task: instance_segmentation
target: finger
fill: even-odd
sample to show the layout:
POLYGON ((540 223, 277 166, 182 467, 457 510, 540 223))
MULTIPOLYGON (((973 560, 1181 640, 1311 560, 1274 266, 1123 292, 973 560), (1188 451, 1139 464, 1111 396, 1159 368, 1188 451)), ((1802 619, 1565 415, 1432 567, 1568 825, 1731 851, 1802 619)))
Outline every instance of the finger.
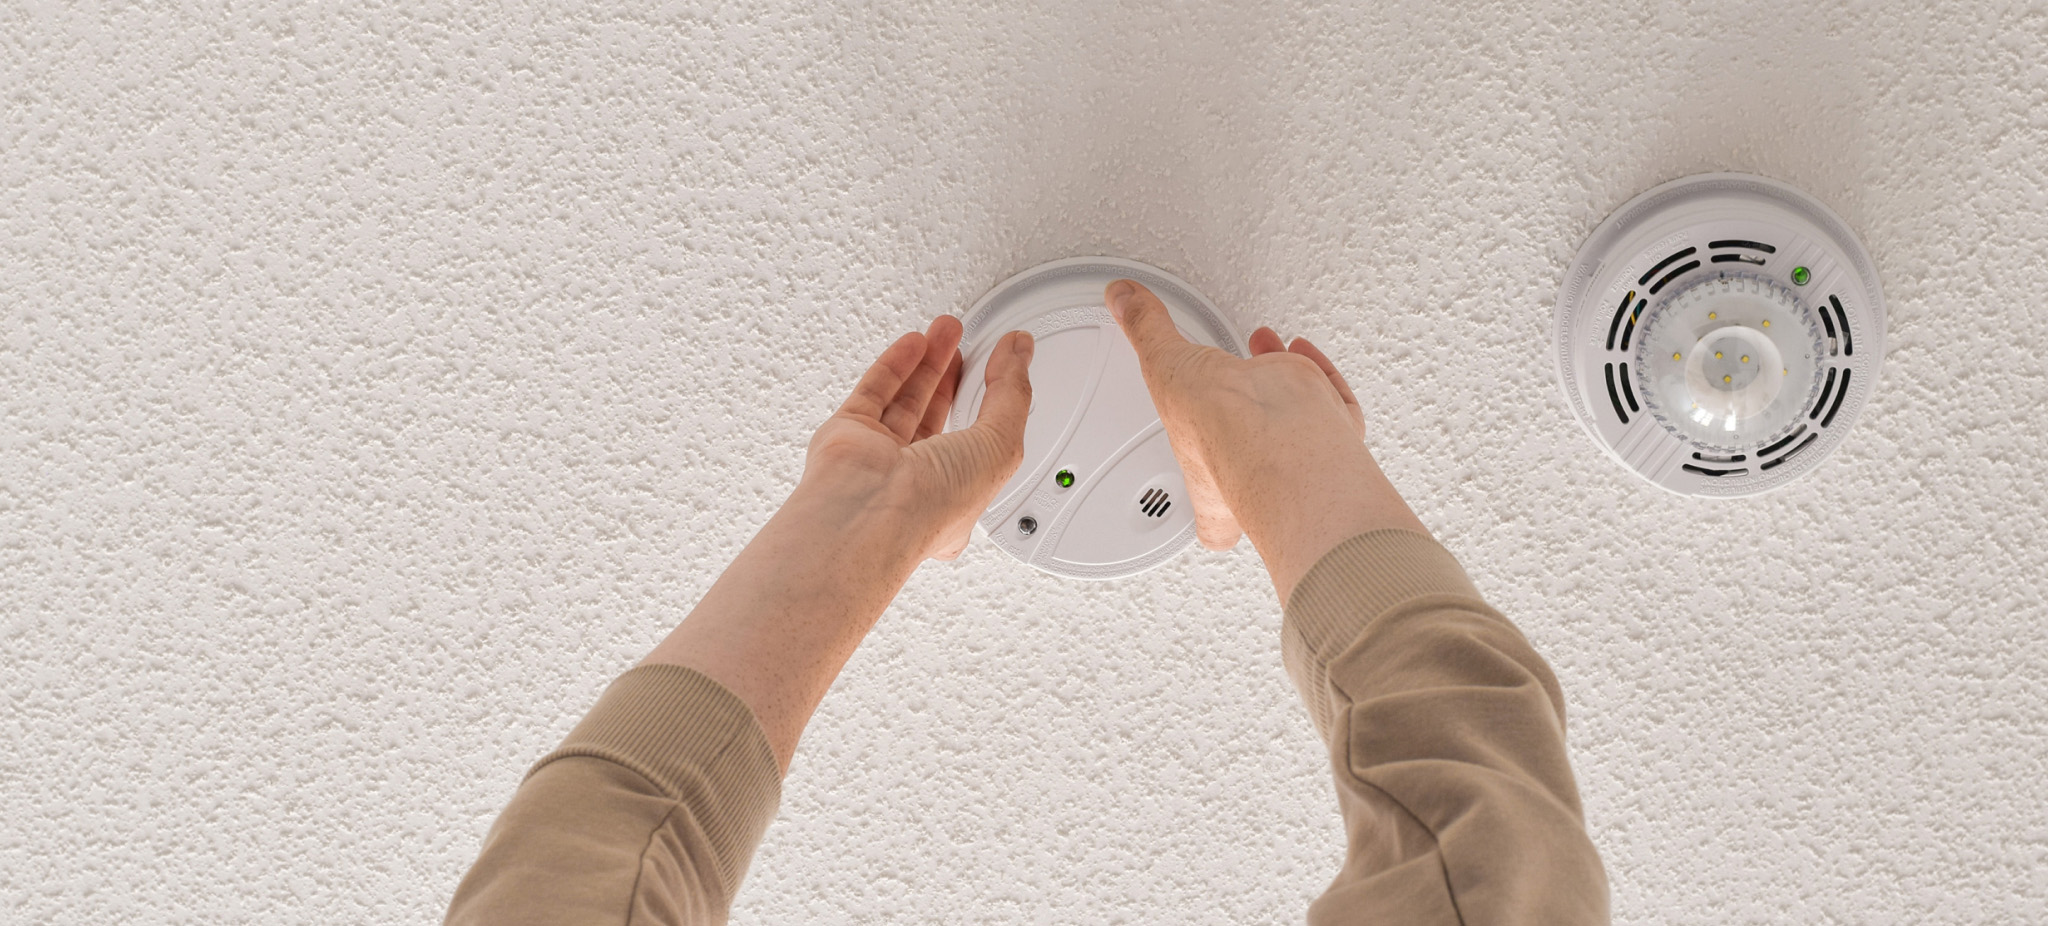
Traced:
POLYGON ((1022 438, 1031 400, 1029 365, 1035 349, 1034 337, 1027 331, 1013 331, 1003 337, 991 352, 986 371, 984 397, 973 428, 989 432, 1001 449, 1015 448, 1021 453, 1022 438))
POLYGON ((925 349, 921 360, 901 385, 897 394, 885 410, 881 419, 884 426, 906 441, 911 440, 954 353, 961 334, 960 321, 949 314, 936 318, 925 335, 925 349))
POLYGON ((845 413, 879 420, 925 352, 924 335, 910 331, 889 346, 866 372, 839 411, 845 413))
POLYGON ((984 397, 974 424, 963 430, 939 435, 912 445, 910 452, 928 457, 940 476, 940 496, 958 519, 943 531, 930 556, 952 560, 965 547, 974 523, 990 499, 1023 459, 1023 434, 1031 400, 1028 368, 1035 344, 1029 332, 1013 331, 1003 336, 991 350, 985 375, 984 397))
POLYGON ((1342 400, 1358 434, 1362 437, 1364 433, 1364 417, 1361 405, 1342 374, 1322 351, 1305 338, 1296 338, 1289 347, 1289 352, 1301 355, 1313 361, 1328 379, 1342 400))
POLYGON ((1272 328, 1263 326, 1253 332, 1249 340, 1250 353, 1254 356, 1283 351, 1286 349, 1282 339, 1272 328))
POLYGON ((1014 471, 1023 456, 1023 435, 1031 400, 1028 368, 1034 345, 1029 332, 1012 331, 996 343, 987 362, 982 403, 974 424, 961 431, 940 435, 915 446, 935 455, 953 488, 976 496, 975 513, 987 502, 986 494, 994 492, 1014 471))
POLYGON ((952 409, 963 371, 964 361, 960 353, 956 350, 934 393, 923 420, 917 430, 916 439, 923 439, 944 431, 947 416, 952 409))
POLYGON ((1192 346, 1177 330, 1167 308, 1150 290, 1128 279, 1112 282, 1105 290, 1105 303, 1116 318, 1136 351, 1141 365, 1149 374, 1171 353, 1192 346))
POLYGON ((1358 407, 1359 402, 1343 376, 1328 357, 1307 339, 1298 337, 1288 347, 1289 352, 1301 355, 1310 359, 1321 369, 1346 404, 1358 407))

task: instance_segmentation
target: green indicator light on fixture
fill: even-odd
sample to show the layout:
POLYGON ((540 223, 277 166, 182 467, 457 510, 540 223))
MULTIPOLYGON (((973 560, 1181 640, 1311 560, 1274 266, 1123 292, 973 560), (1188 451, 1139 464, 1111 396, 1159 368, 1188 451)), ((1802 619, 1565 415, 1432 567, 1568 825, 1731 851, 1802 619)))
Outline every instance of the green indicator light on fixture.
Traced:
POLYGON ((1056 482, 1060 487, 1065 488, 1071 487, 1075 484, 1076 478, 1072 471, 1063 469, 1058 472, 1055 478, 1056 482))
POLYGON ((1792 270, 1791 275, 1793 282, 1797 285, 1804 286, 1811 280, 1811 271, 1806 266, 1798 266, 1792 270))

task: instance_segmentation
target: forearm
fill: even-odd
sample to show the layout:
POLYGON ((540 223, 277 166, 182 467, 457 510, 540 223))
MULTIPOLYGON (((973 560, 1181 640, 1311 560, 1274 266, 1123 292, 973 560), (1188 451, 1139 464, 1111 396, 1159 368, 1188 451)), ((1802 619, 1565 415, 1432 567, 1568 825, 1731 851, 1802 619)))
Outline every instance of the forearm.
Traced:
POLYGON ((959 320, 941 315, 926 334, 908 333, 887 348, 810 441, 804 480, 673 632, 636 668, 620 677, 556 752, 535 767, 487 839, 485 850, 451 906, 450 922, 608 922, 621 918, 723 923, 726 907, 775 808, 779 785, 803 728, 849 657, 920 561, 958 555, 977 516, 1017 464, 1029 400, 1030 336, 1014 331, 999 341, 985 370, 985 397, 973 426, 941 435, 961 369, 959 320))
POLYGON ((1230 504, 1265 564, 1283 608, 1297 584, 1319 560, 1349 538, 1377 530, 1400 529, 1429 536, 1429 532, 1404 501, 1362 443, 1341 437, 1304 448, 1297 446, 1289 454, 1234 454, 1219 478, 1230 487, 1230 504))
POLYGON ((918 542, 904 519, 877 504, 877 496, 857 486, 836 486, 805 482, 753 538, 679 626, 646 657, 642 664, 670 664, 695 669, 726 687, 752 709, 783 770, 787 770, 802 729, 848 659, 918 563, 918 542))

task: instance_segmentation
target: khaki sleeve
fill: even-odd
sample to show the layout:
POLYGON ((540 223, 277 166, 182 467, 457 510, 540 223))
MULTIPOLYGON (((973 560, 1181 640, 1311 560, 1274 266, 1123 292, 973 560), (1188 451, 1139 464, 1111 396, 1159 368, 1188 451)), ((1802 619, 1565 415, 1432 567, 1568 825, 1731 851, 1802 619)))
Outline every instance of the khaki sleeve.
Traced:
POLYGON ((1307 914, 1313 926, 1374 923, 1559 926, 1608 923, 1608 887, 1597 852, 1588 837, 1566 749, 1563 695, 1551 670, 1512 623, 1484 603, 1458 563, 1436 542, 1418 533, 1386 529, 1350 538, 1321 559, 1292 591, 1283 622, 1283 660, 1327 745, 1349 845, 1344 867, 1307 914))
POLYGON ((581 926, 603 924, 724 924, 730 901, 779 802, 779 771, 767 740, 747 707, 726 689, 697 671, 669 665, 647 665, 622 674, 557 749, 534 766, 484 840, 481 856, 457 888, 445 922, 452 924, 581 926))

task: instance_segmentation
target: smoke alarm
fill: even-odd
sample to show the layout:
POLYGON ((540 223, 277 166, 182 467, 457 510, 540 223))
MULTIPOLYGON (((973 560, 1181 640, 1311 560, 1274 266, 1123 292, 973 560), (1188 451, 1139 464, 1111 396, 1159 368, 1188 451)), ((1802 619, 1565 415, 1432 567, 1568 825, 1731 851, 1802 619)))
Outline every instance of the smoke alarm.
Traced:
POLYGON ((1767 492, 1815 468, 1840 442, 1877 384, 1885 346, 1885 316, 1878 278, 1866 251, 1843 222, 1816 199, 1775 180, 1736 173, 1712 173, 1670 181, 1632 199, 1604 221, 1578 252, 1556 302, 1554 340, 1560 379, 1572 412, 1600 446, 1627 468, 1657 485, 1683 495, 1733 497, 1767 492))
POLYGON ((1010 277, 978 300, 963 317, 963 385, 947 425, 953 431, 973 423, 984 397, 983 375, 992 346, 1009 330, 1029 330, 1036 340, 1030 375, 1034 395, 1024 435, 1024 460, 978 522, 997 547, 1033 567, 1070 578, 1107 579, 1132 575, 1164 562, 1194 541, 1195 530, 1184 479, 1142 377, 1135 353, 1102 299, 1105 287, 1125 277, 1144 284, 1165 304, 1183 336, 1244 358, 1249 350, 1215 307, 1185 281, 1149 265, 1115 258, 1079 257, 1046 263, 1010 277))

